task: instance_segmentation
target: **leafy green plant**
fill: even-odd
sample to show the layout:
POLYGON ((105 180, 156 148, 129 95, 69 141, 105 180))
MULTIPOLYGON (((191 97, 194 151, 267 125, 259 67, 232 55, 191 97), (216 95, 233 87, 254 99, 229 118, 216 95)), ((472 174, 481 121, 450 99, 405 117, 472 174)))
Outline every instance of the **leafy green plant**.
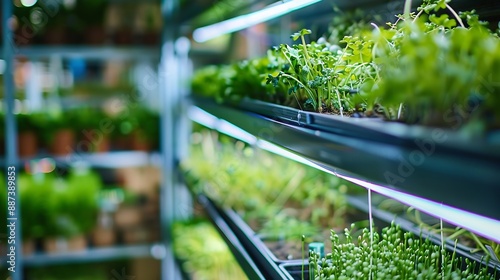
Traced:
POLYGON ((434 13, 443 7, 450 7, 445 1, 425 1, 417 16, 400 17, 397 24, 392 24, 388 30, 378 29, 372 33, 376 47, 374 52, 379 69, 379 79, 370 84, 365 84, 364 92, 373 99, 395 110, 402 104, 404 109, 399 118, 407 122, 458 127, 463 121, 474 117, 498 104, 496 99, 499 79, 498 73, 500 62, 500 40, 484 27, 473 13, 463 13, 469 28, 455 27, 460 18, 455 12, 455 19, 451 19, 445 14, 438 16, 434 13), (485 106, 479 106, 483 101, 485 106))
POLYGON ((96 224, 98 211, 99 211, 98 198, 99 191, 102 187, 102 183, 99 175, 86 169, 78 169, 78 168, 71 171, 66 180, 66 187, 63 194, 61 204, 62 211, 64 215, 68 215, 68 220, 72 222, 76 229, 76 233, 85 234, 91 231, 96 224))
POLYGON ((228 248, 220 236, 211 224, 205 220, 191 220, 193 221, 177 222, 173 224, 173 249, 176 256, 182 261, 182 265, 185 271, 189 273, 192 279, 248 279, 239 266, 228 248))
POLYGON ((31 174, 21 173, 18 177, 18 190, 20 201, 22 219, 21 224, 24 239, 38 238, 57 235, 59 232, 59 228, 57 225, 57 216, 60 209, 59 206, 60 199, 59 194, 55 191, 61 182, 52 173, 32 175, 31 174))
POLYGON ((148 109, 138 104, 134 104, 126 108, 112 119, 113 123, 116 127, 113 131, 113 137, 132 137, 134 133, 135 133, 139 140, 143 141, 153 148, 157 148, 159 145, 159 137, 160 117, 158 112, 148 109))
MULTIPOLYGON (((332 21, 341 23, 337 28, 331 28, 330 33, 314 42, 306 43, 306 36, 311 32, 305 28, 291 36, 298 44, 290 45, 282 44, 269 51, 266 58, 246 61, 234 69, 227 66, 212 68, 215 79, 204 76, 204 82, 215 80, 222 90, 216 95, 219 101, 237 100, 242 97, 249 97, 314 111, 344 115, 371 116, 411 123, 459 128, 468 122, 480 121, 479 127, 495 128, 500 126, 498 119, 500 70, 500 38, 485 27, 489 24, 480 20, 475 11, 457 12, 451 6, 449 0, 425 0, 415 13, 410 11, 411 1, 407 0, 403 14, 385 27, 371 24, 371 32, 367 27, 367 20, 362 17, 358 24, 350 25, 342 24, 343 20, 332 21), (268 62, 267 72, 262 65, 268 62), (248 88, 252 88, 251 92, 244 92, 248 88), (267 86, 262 84, 264 78, 267 86)), ((197 88, 202 89, 203 85, 198 83, 197 88)))

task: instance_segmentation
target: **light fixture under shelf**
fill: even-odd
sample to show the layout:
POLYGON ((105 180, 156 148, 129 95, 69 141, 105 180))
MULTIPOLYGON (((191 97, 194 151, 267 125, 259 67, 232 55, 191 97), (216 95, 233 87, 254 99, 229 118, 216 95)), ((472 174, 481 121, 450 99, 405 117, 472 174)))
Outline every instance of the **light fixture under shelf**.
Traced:
POLYGON ((304 7, 320 2, 322 0, 286 0, 282 1, 279 1, 264 8, 258 11, 244 15, 203 27, 198 28, 194 30, 193 35, 194 40, 201 43, 220 36, 226 34, 238 31, 281 16, 304 7))
POLYGON ((424 198, 409 194, 390 187, 368 182, 343 171, 321 165, 301 156, 291 152, 272 143, 258 138, 235 125, 232 124, 209 113, 198 107, 192 106, 188 112, 188 117, 193 121, 232 137, 265 150, 315 168, 334 175, 395 200, 450 223, 468 230, 500 244, 500 221, 447 205, 424 198))

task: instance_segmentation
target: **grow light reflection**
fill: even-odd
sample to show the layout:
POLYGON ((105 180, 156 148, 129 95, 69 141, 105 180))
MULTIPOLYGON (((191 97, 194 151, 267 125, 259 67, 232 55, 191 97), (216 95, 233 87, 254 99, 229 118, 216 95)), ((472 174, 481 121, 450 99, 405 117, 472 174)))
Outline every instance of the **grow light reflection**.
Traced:
POLYGON ((385 196, 399 201, 418 210, 455 225, 459 226, 493 241, 500 243, 500 222, 493 219, 472 213, 447 205, 411 195, 391 189, 348 176, 336 173, 335 175, 346 180, 376 192, 385 196))
POLYGON ((262 149, 295 161, 304 164, 346 180, 370 190, 396 200, 406 205, 413 207, 418 210, 475 233, 500 244, 500 221, 489 218, 462 210, 457 208, 405 193, 393 189, 368 182, 343 174, 339 171, 326 168, 303 157, 278 146, 270 142, 257 138, 251 134, 228 122, 220 119, 201 109, 196 107, 191 107, 188 112, 190 119, 209 128, 216 130, 224 134, 252 145, 255 145, 262 149))
POLYGON ((322 0, 290 0, 286 1, 280 1, 268 6, 262 10, 237 17, 211 25, 199 28, 193 31, 193 36, 194 40, 201 43, 220 36, 226 34, 241 30, 286 14, 296 10, 321 1, 322 0))
POLYGON ((188 117, 193 121, 207 127, 218 131, 229 136, 247 143, 251 145, 255 145, 257 141, 256 137, 252 135, 238 127, 224 120, 220 119, 205 111, 197 107, 190 107, 188 111, 188 117))

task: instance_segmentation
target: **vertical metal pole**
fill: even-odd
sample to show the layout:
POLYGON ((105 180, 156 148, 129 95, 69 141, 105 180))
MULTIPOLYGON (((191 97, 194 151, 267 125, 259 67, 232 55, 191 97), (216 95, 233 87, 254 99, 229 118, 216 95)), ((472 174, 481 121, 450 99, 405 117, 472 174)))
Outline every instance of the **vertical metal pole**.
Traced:
MULTIPOLYGON (((17 168, 18 163, 17 148, 17 129, 14 114, 14 95, 15 91, 13 74, 14 52, 14 43, 12 33, 9 22, 12 15, 12 1, 3 1, 2 11, 3 29, 3 57, 5 61, 4 82, 4 91, 5 89, 4 104, 6 113, 5 116, 5 133, 6 137, 5 141, 6 157, 6 171, 15 172, 6 175, 7 182, 6 187, 14 181, 15 187, 15 192, 13 197, 15 201, 15 209, 13 215, 7 212, 9 218, 18 218, 11 221, 15 222, 14 239, 14 243, 8 243, 8 253, 10 253, 10 247, 14 244, 15 268, 11 270, 11 278, 14 280, 21 280, 23 277, 23 268, 21 251, 21 225, 19 192, 18 191, 16 176, 9 176, 13 174, 17 175, 19 170, 17 168)), ((11 232, 12 228, 7 227, 7 236, 11 237, 11 232)), ((8 264, 8 268, 13 265, 8 264)), ((11 222, 7 221, 7 225, 11 222)), ((13 258, 9 257, 9 260, 13 258)))
MULTIPOLYGON (((192 128, 191 123, 187 116, 187 105, 185 101, 190 91, 189 86, 189 80, 192 74, 192 63, 189 58, 190 42, 188 38, 184 37, 178 37, 175 42, 175 50, 177 59, 178 71, 178 97, 174 104, 179 104, 175 107, 176 111, 175 135, 176 141, 175 145, 176 157, 179 162, 187 156, 189 148, 189 141, 192 128)), ((192 197, 184 182, 181 178, 182 174, 176 172, 178 177, 175 188, 176 192, 176 219, 184 220, 192 217, 193 211, 192 197)))
POLYGON ((177 9, 178 0, 162 0, 163 28, 161 51, 161 59, 159 67, 159 77, 161 108, 160 134, 162 166, 161 201, 161 212, 162 240, 166 247, 166 255, 162 261, 162 280, 181 279, 180 272, 176 264, 172 248, 172 239, 171 228, 175 217, 176 207, 176 175, 175 170, 176 166, 175 137, 176 133, 174 130, 177 119, 175 108, 179 93, 178 86, 178 69, 174 43, 177 25, 174 19, 177 9))

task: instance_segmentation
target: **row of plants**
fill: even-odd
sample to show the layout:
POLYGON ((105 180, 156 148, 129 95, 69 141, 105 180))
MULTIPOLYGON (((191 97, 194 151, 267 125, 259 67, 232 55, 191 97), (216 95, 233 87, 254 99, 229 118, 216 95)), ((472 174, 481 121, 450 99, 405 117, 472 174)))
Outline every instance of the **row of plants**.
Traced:
POLYGON ((493 259, 500 260, 500 244, 480 236, 463 228, 446 223, 441 224, 439 219, 432 217, 413 208, 402 204, 394 200, 386 198, 380 195, 374 195, 372 198, 372 202, 376 204, 378 209, 384 210, 393 213, 398 216, 401 216, 419 226, 423 230, 439 236, 442 232, 445 237, 450 240, 459 240, 459 244, 466 246, 471 253, 480 253, 493 259))
POLYGON ((291 36, 297 43, 292 45, 284 44, 271 48, 264 57, 247 60, 229 65, 212 65, 199 69, 192 79, 192 93, 211 97, 220 102, 237 102, 243 98, 252 98, 315 112, 357 117, 376 117, 406 123, 448 127, 454 129, 475 125, 481 131, 499 128, 500 79, 500 41, 498 34, 487 28, 488 23, 481 21, 475 11, 457 12, 450 5, 451 0, 425 0, 415 13, 410 10, 411 0, 406 0, 404 13, 396 16, 396 21, 380 26, 365 20, 348 24, 340 24, 336 21, 329 34, 308 43, 309 30, 303 29, 291 36))
MULTIPOLYGON (((18 201, 20 206, 23 247, 24 254, 31 254, 40 250, 48 253, 83 250, 90 246, 101 247, 112 246, 120 243, 133 244, 152 242, 159 240, 159 233, 154 231, 158 228, 151 225, 158 223, 159 215, 159 204, 146 196, 140 195, 119 186, 104 186, 100 175, 84 166, 77 167, 70 169, 67 173, 60 170, 39 170, 33 168, 18 174, 18 201)), ((6 222, 7 198, 6 187, 1 187, 0 192, 0 214, 6 222)), ((38 166, 43 169, 45 162, 38 166)))
MULTIPOLYGON (((34 156, 43 151, 56 155, 63 155, 78 152, 103 152, 116 149, 121 150, 125 149, 142 150, 157 150, 159 145, 159 113, 140 106, 136 106, 115 114, 108 113, 100 108, 81 107, 64 111, 52 111, 36 112, 28 114, 22 113, 16 115, 18 134, 18 151, 21 157, 34 156)), ((0 113, 0 135, 5 139, 4 115, 0 113)))
POLYGON ((71 44, 85 44, 89 45, 102 44, 130 45, 135 44, 155 44, 159 43, 161 23, 160 5, 155 3, 111 3, 105 0, 88 0, 90 1, 60 2, 36 2, 28 7, 18 3, 14 6, 13 13, 18 22, 14 26, 14 40, 17 45, 50 44, 66 45, 71 44), (129 21, 121 20, 125 18, 129 21))
MULTIPOLYGON (((95 225, 98 212, 97 194, 102 187, 102 183, 98 175, 87 170, 81 168, 72 170, 65 178, 56 175, 55 172, 30 174, 26 173, 20 173, 17 178, 18 198, 20 202, 20 212, 22 213, 21 226, 23 242, 26 252, 34 251, 35 239, 44 239, 44 249, 49 252, 56 249, 58 239, 63 238, 67 240, 69 249, 74 246, 79 248, 85 242, 84 235, 89 233, 95 225)), ((0 197, 1 213, 6 222, 7 201, 6 190, 4 186, 0 191, 0 197)))
MULTIPOLYGON (((327 255, 321 257, 312 255, 310 262, 316 275, 314 279, 369 279, 369 274, 375 279, 437 279, 444 275, 445 279, 497 279, 495 275, 489 274, 487 267, 451 252, 444 252, 444 249, 427 239, 408 232, 403 233, 398 226, 394 225, 379 230, 375 228, 372 241, 367 225, 366 214, 353 216, 354 212, 347 203, 345 193, 366 193, 330 175, 274 155, 212 132, 202 130, 193 134, 192 140, 191 155, 182 165, 186 175, 186 180, 195 193, 204 193, 220 205, 234 209, 258 235, 271 252, 279 261, 304 258, 304 244, 311 242, 324 242, 327 255), (351 228, 345 231, 344 235, 336 235, 352 221, 351 228), (370 264, 370 256, 378 258, 370 264)), ((470 234, 460 229, 445 228, 447 239, 456 242, 465 242, 458 236, 470 234)), ((470 248, 479 248, 487 244, 497 249, 498 245, 486 240, 481 240, 473 244, 466 244, 470 248)), ((406 213, 408 208, 398 204, 398 207, 391 207, 396 216, 406 213)), ((377 199, 375 203, 383 209, 393 205, 390 201, 377 199)), ((485 250, 482 255, 485 261, 495 258, 485 250)), ((413 219, 423 230, 428 228, 417 220, 413 219)))
POLYGON ((376 232, 371 233, 366 227, 356 241, 348 228, 344 230, 345 241, 341 241, 339 235, 332 230, 330 239, 332 244, 330 253, 322 257, 318 252, 310 251, 309 267, 312 271, 313 279, 498 279, 497 272, 489 272, 488 267, 459 256, 454 252, 447 251, 441 246, 433 244, 428 240, 408 232, 404 232, 394 223, 382 229, 380 233, 376 232))
POLYGON ((338 178, 306 166, 249 146, 218 134, 214 134, 206 130, 194 134, 191 155, 182 164, 186 180, 194 193, 204 193, 219 204, 233 209, 246 221, 255 232, 263 236, 270 243, 278 242, 274 245, 279 246, 289 240, 294 245, 287 245, 287 249, 298 250, 289 256, 288 252, 284 253, 283 259, 300 257, 300 236, 304 234, 310 240, 328 235, 328 228, 340 229, 357 219, 357 212, 348 206, 345 194, 348 192, 363 191, 338 178))

